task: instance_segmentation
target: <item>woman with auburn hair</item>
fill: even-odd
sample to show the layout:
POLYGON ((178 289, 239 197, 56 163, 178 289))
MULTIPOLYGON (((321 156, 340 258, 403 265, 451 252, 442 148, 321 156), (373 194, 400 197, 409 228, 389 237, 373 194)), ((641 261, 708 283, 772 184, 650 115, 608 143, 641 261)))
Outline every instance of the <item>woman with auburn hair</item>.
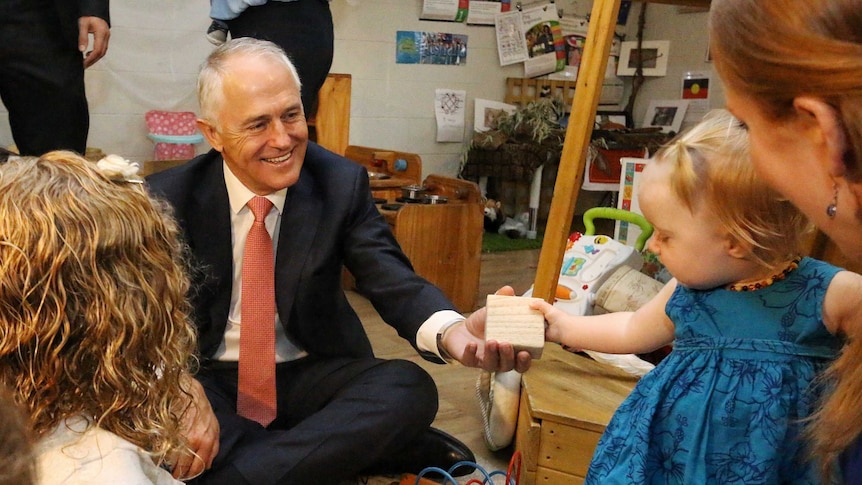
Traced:
POLYGON ((109 180, 90 162, 70 152, 51 152, 39 158, 19 158, 0 165, 0 381, 11 389, 15 399, 25 410, 36 444, 38 483, 179 483, 161 465, 170 465, 173 458, 189 451, 181 435, 181 420, 189 405, 189 383, 196 339, 185 298, 188 286, 177 229, 165 205, 150 198, 140 184, 109 180))
MULTIPOLYGON (((862 263, 862 0, 712 0, 710 17, 710 49, 725 87, 727 107, 749 128, 752 160, 760 176, 795 204, 853 260, 862 263)), ((809 426, 813 457, 821 461, 824 474, 833 476, 837 467, 841 468, 846 483, 862 483, 862 453, 858 444, 862 429, 862 343, 858 324, 840 330, 847 338, 843 352, 823 377, 831 389, 809 426)), ((861 307, 856 321, 862 324, 861 307)))

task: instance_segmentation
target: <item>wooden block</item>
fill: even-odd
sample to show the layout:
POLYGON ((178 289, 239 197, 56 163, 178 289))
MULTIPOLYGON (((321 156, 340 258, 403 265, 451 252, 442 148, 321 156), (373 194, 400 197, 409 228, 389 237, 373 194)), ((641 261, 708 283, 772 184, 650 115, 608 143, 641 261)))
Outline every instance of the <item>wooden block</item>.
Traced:
POLYGON ((485 330, 485 339, 511 343, 517 352, 523 350, 529 351, 533 359, 541 358, 545 340, 544 315, 540 312, 529 308, 530 303, 537 299, 533 298, 497 295, 488 295, 486 306, 487 310, 485 330))

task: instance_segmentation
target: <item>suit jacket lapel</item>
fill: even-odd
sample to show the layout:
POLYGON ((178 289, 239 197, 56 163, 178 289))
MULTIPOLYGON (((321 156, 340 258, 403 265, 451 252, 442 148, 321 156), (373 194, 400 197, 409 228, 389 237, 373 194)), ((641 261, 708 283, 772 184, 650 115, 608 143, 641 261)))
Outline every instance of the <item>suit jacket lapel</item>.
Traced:
POLYGON ((312 244, 318 229, 316 221, 320 220, 323 204, 314 188, 314 182, 308 171, 304 170, 296 184, 289 188, 282 216, 276 258, 275 279, 277 307, 282 324, 287 328, 291 309, 294 303, 303 266, 312 249, 312 244))
MULTIPOLYGON (((232 284, 233 253, 230 220, 230 209, 227 191, 224 181, 223 165, 220 156, 218 161, 213 161, 205 172, 201 181, 189 190, 194 190, 187 216, 188 239, 199 264, 203 264, 205 273, 215 277, 215 308, 211 308, 211 315, 226 315, 229 307, 232 284)), ((223 328, 225 322, 223 317, 215 319, 223 328)), ((209 288, 214 283, 210 281, 204 284, 209 288)))

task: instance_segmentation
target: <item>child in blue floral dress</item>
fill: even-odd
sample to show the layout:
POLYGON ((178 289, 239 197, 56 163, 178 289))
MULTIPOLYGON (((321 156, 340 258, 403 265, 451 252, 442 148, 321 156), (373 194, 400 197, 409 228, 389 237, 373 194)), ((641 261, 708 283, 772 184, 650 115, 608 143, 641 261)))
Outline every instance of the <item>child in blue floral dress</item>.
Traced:
POLYGON ((533 304, 547 320, 546 340, 606 353, 644 353, 673 342, 673 350, 654 370, 644 376, 613 417, 599 443, 586 478, 586 484, 738 484, 820 483, 818 466, 810 459, 803 432, 806 419, 819 403, 818 375, 840 351, 843 335, 861 303, 862 276, 810 258, 799 258, 799 243, 809 228, 805 218, 787 201, 779 197, 757 178, 749 162, 747 132, 727 111, 718 110, 661 149, 642 174, 639 201, 643 213, 656 229, 649 245, 674 277, 653 299, 637 311, 584 317, 570 315, 542 301, 533 304))

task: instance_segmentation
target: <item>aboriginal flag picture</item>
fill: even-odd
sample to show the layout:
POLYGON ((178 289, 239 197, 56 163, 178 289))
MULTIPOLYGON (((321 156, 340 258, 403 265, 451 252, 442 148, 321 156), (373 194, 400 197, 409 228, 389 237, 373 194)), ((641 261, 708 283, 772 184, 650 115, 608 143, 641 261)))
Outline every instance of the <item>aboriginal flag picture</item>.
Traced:
POLYGON ((683 79, 683 88, 682 99, 708 99, 709 78, 702 78, 683 79))

